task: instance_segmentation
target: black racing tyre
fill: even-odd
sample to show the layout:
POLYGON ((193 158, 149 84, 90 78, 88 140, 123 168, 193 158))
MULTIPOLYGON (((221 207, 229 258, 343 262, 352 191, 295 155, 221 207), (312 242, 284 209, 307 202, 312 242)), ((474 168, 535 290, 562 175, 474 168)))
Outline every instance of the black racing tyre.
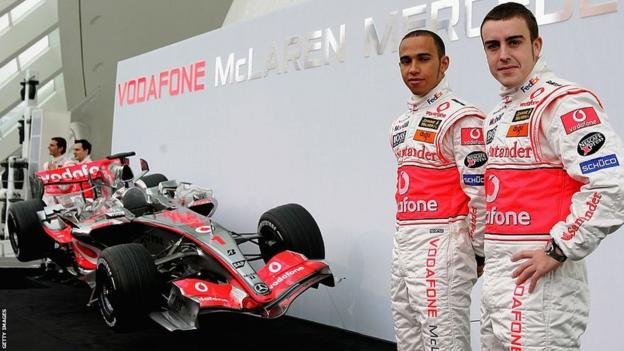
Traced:
POLYGON ((96 293, 98 308, 104 320, 108 326, 117 331, 128 331, 136 328, 149 312, 157 309, 160 295, 160 279, 153 258, 147 249, 139 244, 132 243, 113 246, 105 249, 98 258, 96 276, 96 293))
POLYGON ((167 181, 168 179, 165 175, 157 173, 153 174, 147 175, 139 179, 147 186, 145 187, 150 188, 155 186, 159 186, 160 182, 167 181))
POLYGON ((54 243, 53 239, 46 234, 43 229, 40 221, 37 212, 43 210, 45 205, 43 201, 38 199, 29 200, 12 203, 9 208, 8 219, 8 233, 10 242, 18 260, 24 262, 30 261, 43 258, 53 249, 54 243))
POLYGON ((310 259, 324 259, 325 255, 324 244, 320 230, 316 222, 310 213, 300 205, 296 204, 287 204, 272 209, 265 212, 260 218, 258 226, 258 232, 261 236, 259 243, 261 254, 264 261, 267 262, 276 254, 285 250, 289 250, 303 254, 310 259))
MULTIPOLYGON (((15 189, 21 189, 23 188, 24 176, 24 170, 21 168, 17 168, 15 169, 14 170, 14 175, 15 189)), ((9 169, 5 168, 1 175, 3 188, 8 188, 8 183, 9 169)))
POLYGON ((42 199, 44 192, 44 186, 42 181, 39 177, 35 175, 31 175, 30 177, 29 175, 30 186, 32 199, 42 199))

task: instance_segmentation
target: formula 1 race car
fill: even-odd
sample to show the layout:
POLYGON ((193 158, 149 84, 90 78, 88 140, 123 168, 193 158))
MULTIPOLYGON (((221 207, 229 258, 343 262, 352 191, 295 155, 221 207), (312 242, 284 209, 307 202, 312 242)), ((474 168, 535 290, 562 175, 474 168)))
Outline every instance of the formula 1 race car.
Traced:
POLYGON ((150 167, 141 159, 141 175, 135 177, 129 165, 130 152, 110 156, 106 159, 37 173, 44 189, 43 198, 13 203, 9 210, 8 223, 9 239, 18 259, 24 261, 46 258, 87 283, 92 290, 88 305, 96 303, 105 322, 115 330, 130 330, 139 319, 147 315, 170 331, 197 329, 199 314, 218 312, 244 313, 264 318, 276 318, 284 314, 294 299, 310 287, 318 287, 319 283, 334 286, 334 278, 324 259, 324 244, 318 225, 308 211, 298 204, 288 204, 271 209, 260 217, 256 233, 234 233, 211 219, 217 205, 210 189, 188 183, 169 180, 162 174, 145 175, 150 167), (258 263, 253 268, 252 261, 263 259, 266 264, 258 263))

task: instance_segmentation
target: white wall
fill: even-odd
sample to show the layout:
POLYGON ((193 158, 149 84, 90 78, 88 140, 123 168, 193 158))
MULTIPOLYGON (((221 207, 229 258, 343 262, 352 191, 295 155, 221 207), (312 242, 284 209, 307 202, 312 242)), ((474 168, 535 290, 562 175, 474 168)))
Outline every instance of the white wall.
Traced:
POLYGON ((261 16, 265 15, 268 13, 308 0, 233 0, 231 5, 223 22, 223 26, 230 25, 239 21, 261 16))
MULTIPOLYGON (((113 132, 113 152, 133 150, 150 161, 150 167, 171 177, 211 185, 221 203, 216 218, 224 225, 238 231, 254 230, 258 216, 266 209, 287 202, 300 202, 315 216, 324 235, 328 260, 337 278, 345 278, 336 288, 324 288, 301 295, 290 314, 393 341, 389 296, 390 265, 394 216, 395 162, 387 141, 388 126, 405 108, 409 94, 400 79, 396 49, 400 36, 408 31, 403 13, 415 26, 432 25, 432 8, 445 3, 455 6, 440 11, 439 20, 451 19, 456 38, 443 33, 451 60, 449 76, 455 90, 487 111, 496 104, 498 87, 487 69, 479 38, 466 32, 467 8, 472 10, 471 28, 479 26, 484 14, 498 2, 494 0, 465 1, 453 0, 406 1, 313 0, 256 19, 238 23, 119 63, 113 132), (142 76, 159 78, 159 72, 204 61, 206 75, 196 80, 204 89, 173 96, 166 93, 158 100, 119 105, 122 84, 142 76), (367 44, 365 28, 366 19, 371 17, 381 40, 394 11, 399 11, 395 35, 379 54, 367 44), (215 85, 215 69, 217 56, 223 64, 233 52, 233 65, 238 64, 239 82, 215 85), (275 57, 281 66, 285 56, 296 57, 302 69, 295 69, 293 63, 264 73, 275 57), (340 55, 330 49, 327 62, 324 53, 328 27, 336 41, 340 55), (249 71, 249 48, 253 48, 253 66, 249 71), (340 26, 344 27, 344 41, 340 40, 340 26)), ((618 84, 624 75, 624 67, 618 62, 624 51, 618 43, 624 35, 623 16, 617 1, 603 1, 599 3, 617 6, 613 13, 581 18, 581 4, 593 4, 598 1, 564 0, 530 0, 530 8, 546 3, 541 20, 557 20, 548 14, 570 7, 570 19, 542 26, 547 61, 562 76, 594 89, 604 102, 616 129, 624 136, 624 123, 616 114, 624 109, 618 84)), ((590 349, 617 349, 618 318, 623 312, 624 281, 613 279, 624 275, 624 256, 619 255, 624 244, 621 231, 611 236, 589 259, 593 311, 583 348, 590 349)), ((478 320, 478 289, 474 290, 473 319, 478 320)), ((473 345, 478 350, 478 322, 473 323, 473 345)))

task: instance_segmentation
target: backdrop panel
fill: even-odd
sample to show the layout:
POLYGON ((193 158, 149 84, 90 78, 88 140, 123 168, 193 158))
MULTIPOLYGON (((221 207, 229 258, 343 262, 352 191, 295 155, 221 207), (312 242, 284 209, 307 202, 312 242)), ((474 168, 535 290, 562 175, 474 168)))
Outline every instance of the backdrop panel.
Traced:
MULTIPOLYGON (((405 108, 409 95, 400 78, 397 53, 398 40, 409 30, 422 27, 437 28, 445 40, 452 63, 448 75, 456 92, 488 111, 497 103, 498 86, 488 71, 477 28, 487 11, 498 3, 494 0, 380 1, 312 0, 263 17, 229 26, 118 63, 114 121, 113 152, 133 150, 149 161, 152 169, 173 178, 212 186, 220 203, 216 218, 234 231, 254 230, 261 212, 282 203, 297 202, 308 208, 317 220, 325 238, 328 260, 340 282, 336 288, 323 288, 303 295, 290 311, 292 315, 393 341, 389 296, 396 163, 388 144, 388 126, 405 108)), ((559 75, 593 89, 601 97, 619 134, 624 134, 624 121, 619 117, 624 106, 618 86, 624 75, 621 40, 624 35, 623 17, 617 1, 587 0, 533 0, 524 2, 537 13, 545 43, 543 52, 548 63, 559 75)), ((614 278, 624 276, 623 231, 613 234, 589 259, 592 299, 591 323, 583 341, 586 349, 617 349, 618 317, 624 313, 624 281, 614 278)), ((473 344, 478 350, 479 285, 473 294, 473 344)))

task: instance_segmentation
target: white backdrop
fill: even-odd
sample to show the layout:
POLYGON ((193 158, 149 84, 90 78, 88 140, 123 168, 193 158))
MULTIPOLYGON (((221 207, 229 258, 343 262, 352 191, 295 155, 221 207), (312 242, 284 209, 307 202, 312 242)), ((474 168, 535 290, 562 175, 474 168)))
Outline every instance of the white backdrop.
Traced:
MULTIPOLYGON (((220 204, 216 219, 234 231, 254 230, 261 212, 287 202, 299 202, 314 215, 324 235, 327 258, 337 278, 345 278, 336 288, 323 288, 303 294, 288 313, 295 316, 393 341, 389 296, 396 163, 388 144, 388 126, 405 108, 409 93, 400 79, 396 49, 401 36, 415 27, 451 24, 453 31, 440 30, 451 58, 450 81, 457 93, 488 111, 496 104, 498 86, 488 71, 477 28, 487 11, 497 4, 497 0, 357 1, 314 0, 253 20, 222 28, 122 62, 118 65, 112 152, 133 150, 148 160, 153 171, 166 174, 169 178, 195 182, 213 187, 220 204), (187 70, 185 92, 178 91, 178 67, 187 70), (376 32, 380 45, 369 35, 376 32)), ((617 131, 624 136, 624 122, 619 117, 624 105, 618 85, 624 76, 622 40, 624 36, 623 13, 618 0, 533 0, 525 1, 543 23, 555 22, 541 26, 545 58, 559 75, 593 89, 602 99, 617 131)), ((584 341, 584 349, 615 349, 624 307, 620 297, 624 295, 624 258, 622 230, 610 236, 588 260, 592 298, 591 320, 584 341)), ((473 293, 473 320, 478 320, 479 284, 473 293)), ((473 346, 478 350, 478 321, 473 323, 473 346)))

